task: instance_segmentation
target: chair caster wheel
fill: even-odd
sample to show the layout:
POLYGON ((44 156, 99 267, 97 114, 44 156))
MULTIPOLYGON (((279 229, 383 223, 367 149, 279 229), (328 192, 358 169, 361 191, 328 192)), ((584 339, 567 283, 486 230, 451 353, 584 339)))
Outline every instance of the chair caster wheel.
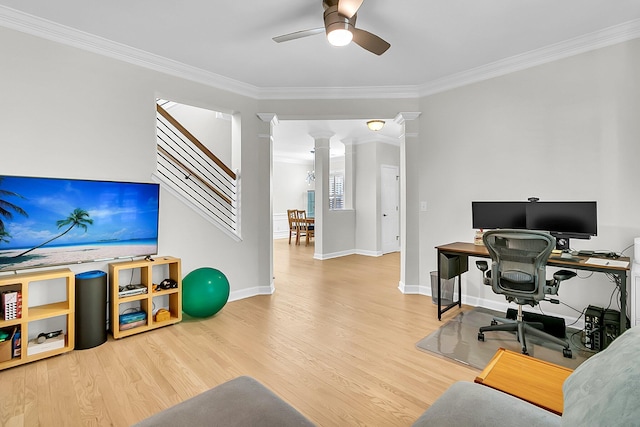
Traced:
POLYGON ((497 325, 499 323, 495 320, 492 320, 490 324, 493 326, 497 325))
POLYGON ((563 356, 566 358, 572 358, 572 353, 571 349, 563 348, 563 356))
POLYGON ((478 341, 482 341, 483 342, 485 341, 484 336, 484 334, 480 332, 479 332, 477 336, 478 341))

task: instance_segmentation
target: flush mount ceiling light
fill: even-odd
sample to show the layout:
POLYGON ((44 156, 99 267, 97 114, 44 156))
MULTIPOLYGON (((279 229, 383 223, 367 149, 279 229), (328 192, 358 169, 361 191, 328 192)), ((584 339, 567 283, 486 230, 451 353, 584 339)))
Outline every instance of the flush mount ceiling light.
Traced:
POLYGON ((378 131, 382 129, 385 123, 385 121, 381 120, 369 120, 371 121, 367 121, 367 125, 370 130, 374 131, 378 131))
POLYGON ((347 29, 340 28, 332 30, 327 34, 327 38, 330 44, 334 46, 346 46, 351 42, 353 38, 353 34, 347 29))

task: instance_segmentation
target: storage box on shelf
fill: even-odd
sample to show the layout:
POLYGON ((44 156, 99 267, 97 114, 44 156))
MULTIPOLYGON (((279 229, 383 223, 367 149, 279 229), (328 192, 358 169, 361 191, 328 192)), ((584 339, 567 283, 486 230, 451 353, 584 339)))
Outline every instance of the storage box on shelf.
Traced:
POLYGON ((0 362, 0 370, 71 351, 74 347, 75 339, 75 275, 68 269, 59 269, 55 270, 4 275, 0 276, 0 293, 7 291, 14 291, 19 292, 21 299, 21 312, 16 316, 0 316, 0 329, 10 329, 15 328, 16 333, 19 332, 21 339, 4 344, 14 346, 20 342, 20 352, 12 348, 11 358, 0 362), (36 339, 39 334, 49 332, 41 329, 41 325, 48 321, 53 321, 64 331, 59 340, 63 340, 63 345, 33 354, 27 351, 27 342, 36 339), (63 300, 50 302, 43 302, 36 296, 39 292, 30 293, 31 288, 44 285, 52 289, 64 288, 63 300))
POLYGON ((110 316, 111 330, 113 337, 117 339, 182 321, 181 264, 180 259, 166 256, 136 261, 128 261, 109 264, 110 302, 110 316), (154 317, 155 313, 162 309, 169 311, 168 320, 165 315, 154 317), (169 278, 172 286, 165 289, 157 287, 169 278), (120 323, 121 315, 127 315, 127 323, 120 323))

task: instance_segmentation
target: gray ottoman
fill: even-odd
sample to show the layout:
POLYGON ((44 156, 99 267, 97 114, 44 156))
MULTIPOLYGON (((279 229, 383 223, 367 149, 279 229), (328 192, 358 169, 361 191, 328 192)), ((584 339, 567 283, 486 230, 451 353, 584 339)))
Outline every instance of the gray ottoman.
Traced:
POLYGON ((243 376, 229 381, 158 413, 134 425, 136 427, 165 426, 170 427, 181 426, 261 427, 315 426, 295 409, 257 381, 251 377, 243 376))

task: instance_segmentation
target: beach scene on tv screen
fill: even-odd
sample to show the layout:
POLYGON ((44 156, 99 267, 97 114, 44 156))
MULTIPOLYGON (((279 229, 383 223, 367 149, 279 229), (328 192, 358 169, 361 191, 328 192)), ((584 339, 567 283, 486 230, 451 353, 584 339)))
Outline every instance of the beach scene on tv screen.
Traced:
POLYGON ((154 184, 28 177, 0 176, 0 270, 11 270, 151 255, 157 253, 158 233, 159 186, 154 184))

